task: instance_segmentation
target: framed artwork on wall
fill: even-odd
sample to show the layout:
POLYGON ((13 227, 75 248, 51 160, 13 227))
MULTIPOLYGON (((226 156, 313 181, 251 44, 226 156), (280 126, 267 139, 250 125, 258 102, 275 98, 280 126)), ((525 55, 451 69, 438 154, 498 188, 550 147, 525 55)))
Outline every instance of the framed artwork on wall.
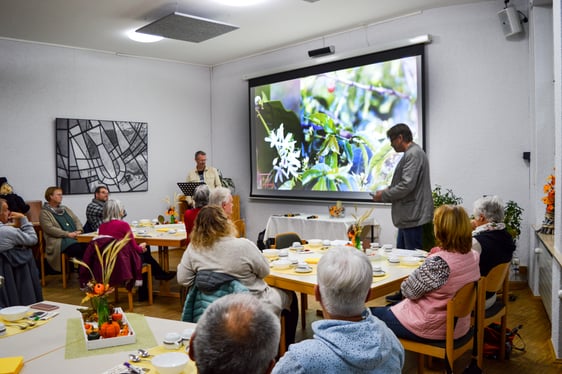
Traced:
POLYGON ((82 119, 56 118, 56 169, 57 185, 61 187, 65 194, 92 194, 98 185, 107 186, 110 192, 135 192, 148 190, 148 124, 144 122, 136 122, 82 119))

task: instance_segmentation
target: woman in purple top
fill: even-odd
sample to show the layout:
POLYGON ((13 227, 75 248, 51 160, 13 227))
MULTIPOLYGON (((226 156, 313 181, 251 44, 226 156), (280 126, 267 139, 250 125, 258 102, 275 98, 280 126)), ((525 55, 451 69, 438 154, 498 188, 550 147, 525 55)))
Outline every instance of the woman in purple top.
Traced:
POLYGON ((106 235, 111 236, 118 240, 123 239, 128 233, 132 244, 141 257, 143 263, 151 264, 152 269, 152 273, 157 280, 169 280, 175 277, 176 272, 167 272, 162 269, 160 265, 151 255, 149 247, 144 243, 137 244, 131 229, 128 223, 122 220, 124 209, 122 203, 118 200, 109 199, 104 205, 103 212, 103 223, 99 226, 98 233, 101 235, 106 235))

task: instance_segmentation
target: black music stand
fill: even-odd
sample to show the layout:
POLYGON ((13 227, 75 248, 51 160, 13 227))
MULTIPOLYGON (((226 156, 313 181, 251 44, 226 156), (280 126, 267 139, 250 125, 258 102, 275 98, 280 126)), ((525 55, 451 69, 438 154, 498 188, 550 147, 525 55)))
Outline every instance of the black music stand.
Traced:
POLYGON ((203 182, 177 182, 178 186, 185 196, 193 196, 194 193, 196 188, 201 185, 206 184, 203 182))

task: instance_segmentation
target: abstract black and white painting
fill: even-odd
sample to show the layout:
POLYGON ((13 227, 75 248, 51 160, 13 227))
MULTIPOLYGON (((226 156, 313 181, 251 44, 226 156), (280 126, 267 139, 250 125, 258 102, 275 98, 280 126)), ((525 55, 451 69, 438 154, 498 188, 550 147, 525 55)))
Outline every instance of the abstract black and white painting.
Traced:
POLYGON ((107 186, 110 192, 127 192, 148 191, 148 125, 144 122, 132 122, 82 119, 56 118, 56 163, 57 185, 61 187, 65 194, 92 194, 98 185, 107 186))

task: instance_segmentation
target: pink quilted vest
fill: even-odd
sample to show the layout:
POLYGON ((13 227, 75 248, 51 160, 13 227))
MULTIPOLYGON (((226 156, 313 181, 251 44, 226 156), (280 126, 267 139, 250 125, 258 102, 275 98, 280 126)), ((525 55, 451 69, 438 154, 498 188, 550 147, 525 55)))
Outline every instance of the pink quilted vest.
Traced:
MULTIPOLYGON (((423 338, 439 340, 445 339, 446 329, 446 313, 447 303, 455 294, 461 288, 466 284, 478 280, 480 276, 479 265, 479 254, 472 250, 465 254, 441 250, 427 257, 439 256, 448 263, 450 270, 449 279, 442 287, 424 295, 420 299, 414 300, 406 299, 391 308, 393 313, 403 326, 416 335, 423 338)), ((455 329, 454 339, 461 337, 467 333, 470 326, 470 316, 458 319, 455 329)))

